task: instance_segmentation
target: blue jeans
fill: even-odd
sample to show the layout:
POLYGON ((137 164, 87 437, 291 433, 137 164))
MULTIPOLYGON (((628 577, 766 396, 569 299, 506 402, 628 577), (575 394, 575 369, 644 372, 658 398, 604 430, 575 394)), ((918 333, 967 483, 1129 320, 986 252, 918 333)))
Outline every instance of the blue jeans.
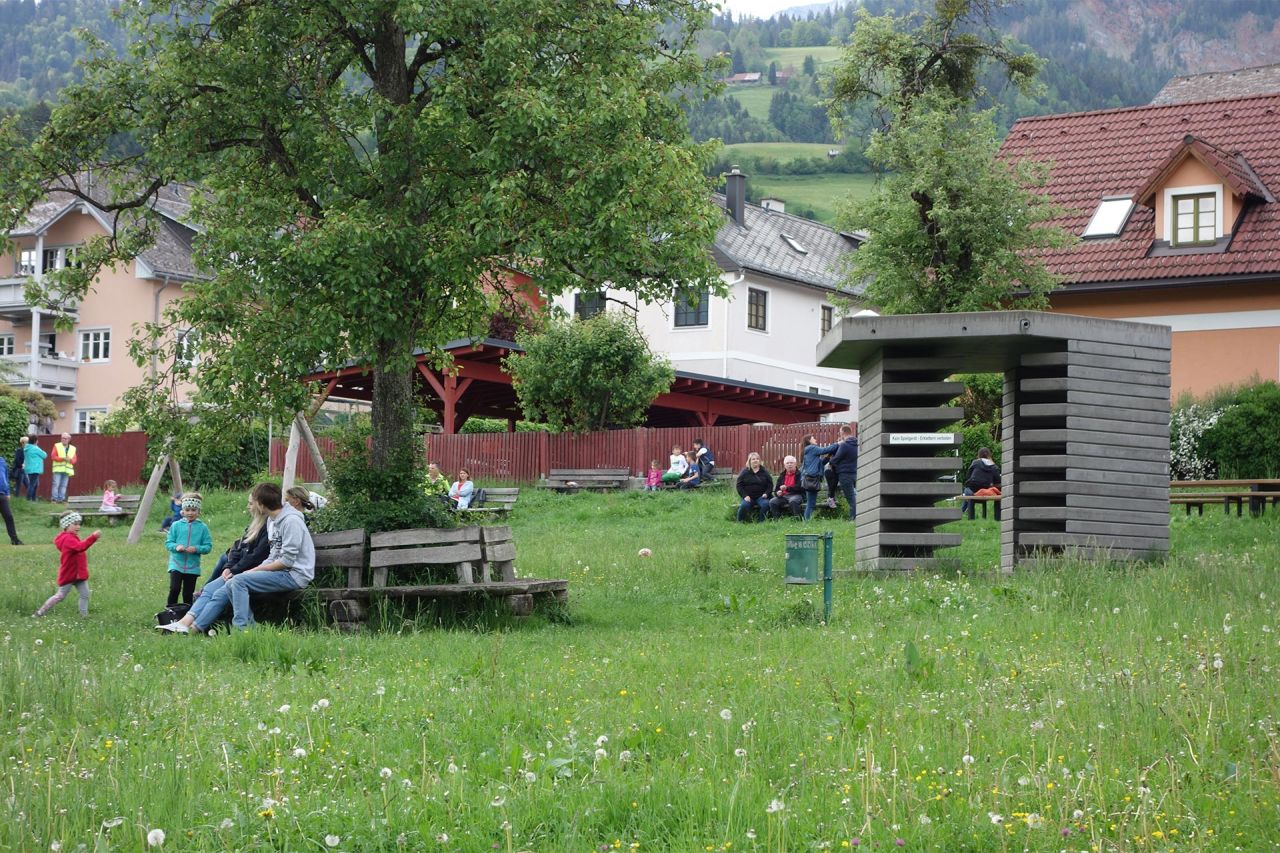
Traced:
POLYGON ((803 514, 803 519, 807 522, 812 516, 816 508, 817 497, 819 490, 805 490, 805 506, 803 514))
POLYGON ((233 610, 232 626, 241 629, 250 627, 255 623, 249 601, 250 592, 268 593, 293 591, 300 588, 287 570, 278 571, 247 571, 234 577, 228 583, 233 610))
POLYGON ((29 473, 26 475, 28 480, 27 499, 30 501, 35 501, 41 475, 38 473, 29 473))
POLYGON ((849 510, 848 519, 852 521, 856 519, 856 475, 852 474, 846 474, 839 477, 838 485, 848 504, 849 510))
POLYGON ((69 474, 62 472, 54 472, 52 475, 51 488, 51 500, 54 502, 64 502, 66 499, 66 494, 70 476, 69 474))
POLYGON ((767 520, 769 512, 769 498, 763 495, 757 498, 743 497, 740 502, 737 511, 737 521, 742 522, 746 521, 748 516, 753 508, 757 510, 758 520, 762 522, 767 520))
POLYGON ((192 605, 189 613, 193 618, 195 628, 202 633, 221 617, 229 605, 229 593, 226 582, 219 575, 204 586, 199 596, 192 605))

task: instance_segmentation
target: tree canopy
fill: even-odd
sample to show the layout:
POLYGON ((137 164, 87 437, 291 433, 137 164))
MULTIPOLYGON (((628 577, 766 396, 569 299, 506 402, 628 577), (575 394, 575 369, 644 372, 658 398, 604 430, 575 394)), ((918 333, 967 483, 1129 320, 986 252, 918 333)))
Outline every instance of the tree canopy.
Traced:
POLYGON ((0 192, 19 209, 3 213, 6 232, 27 206, 59 186, 116 216, 116 234, 84 251, 84 264, 44 280, 73 298, 84 293, 102 266, 129 261, 150 242, 157 219, 145 213, 174 182, 185 182, 201 279, 189 284, 175 311, 131 348, 141 362, 159 353, 157 376, 127 396, 128 416, 150 430, 181 430, 179 387, 190 378, 206 421, 299 410, 306 396, 298 377, 354 360, 371 365, 373 402, 372 465, 400 465, 413 453, 413 352, 479 332, 507 293, 505 270, 516 264, 531 270, 546 293, 611 285, 653 299, 669 298, 677 284, 720 285, 707 251, 720 219, 700 170, 710 151, 689 141, 674 90, 695 91, 709 71, 688 44, 706 12, 694 0, 579 0, 459 0, 435 5, 393 0, 139 0, 124 7, 134 38, 123 60, 99 43, 79 85, 70 87, 35 143, 24 142, 12 120, 0 127, 0 192), (196 330, 203 355, 197 369, 176 354, 175 330, 196 330), (121 135, 131 135, 143 149, 128 156, 111 156, 121 135))
POLYGON ((993 309, 1017 303, 1028 308, 1044 307, 1057 279, 1034 256, 1038 248, 1067 245, 1068 235, 1047 223, 1057 212, 1050 199, 1034 192, 1048 178, 1045 165, 1031 163, 1008 164, 997 160, 998 144, 992 110, 976 111, 974 104, 981 92, 980 75, 993 63, 1003 68, 1013 82, 1025 90, 1033 85, 1039 59, 1013 50, 992 31, 985 40, 975 29, 1005 0, 934 0, 934 15, 870 17, 864 14, 836 74, 834 113, 871 98, 886 120, 869 142, 866 158, 887 173, 876 193, 842 211, 842 225, 871 234, 852 258, 850 276, 867 281, 866 298, 886 313, 927 313, 993 309))
POLYGON ((654 356, 631 316, 615 311, 603 311, 586 320, 560 319, 549 321, 543 330, 518 336, 523 353, 513 353, 504 360, 504 366, 511 375, 525 417, 547 421, 553 428, 580 432, 641 425, 654 398, 669 389, 675 376, 668 360, 654 356))

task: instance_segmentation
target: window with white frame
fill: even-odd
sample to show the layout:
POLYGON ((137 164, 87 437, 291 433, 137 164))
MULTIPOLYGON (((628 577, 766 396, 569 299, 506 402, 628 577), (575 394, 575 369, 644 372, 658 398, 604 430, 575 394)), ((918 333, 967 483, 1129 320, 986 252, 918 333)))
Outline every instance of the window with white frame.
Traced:
POLYGON ((834 319, 834 306, 823 305, 821 307, 820 336, 824 336, 832 330, 834 319))
POLYGON ((17 253, 15 274, 30 276, 36 274, 36 266, 38 258, 37 253, 34 249, 22 249, 17 253))
POLYGON ((754 288, 748 288, 747 319, 747 325, 749 329, 762 332, 767 331, 767 317, 768 295, 766 291, 754 288))
POLYGON ((110 360, 111 334, 110 329, 94 329, 92 330, 81 330, 80 337, 79 357, 83 361, 97 362, 110 360))
POLYGON ((826 386, 822 386, 810 384, 806 382, 796 382, 797 389, 805 393, 829 396, 833 396, 833 388, 826 386))
POLYGON ((175 363, 188 368, 195 368, 200 363, 199 333, 195 330, 188 329, 179 331, 176 336, 175 355, 175 363))
POLYGON ((108 410, 104 407, 98 408, 75 409, 75 433, 99 433, 101 420, 105 417, 108 410))
POLYGON ((577 318, 585 320, 605 310, 605 302, 606 296, 605 291, 596 291, 592 292, 579 292, 574 295, 574 313, 577 318))
POLYGON ((1224 233, 1223 186, 1211 185, 1168 187, 1164 188, 1164 236, 1172 247, 1212 246, 1224 233))
POLYGON ((15 336, 10 333, 5 335, 0 335, 0 356, 11 356, 15 354, 15 336))
POLYGON ((61 269, 78 267, 80 264, 78 247, 70 246, 66 247, 44 248, 42 262, 42 272, 56 271, 61 269))

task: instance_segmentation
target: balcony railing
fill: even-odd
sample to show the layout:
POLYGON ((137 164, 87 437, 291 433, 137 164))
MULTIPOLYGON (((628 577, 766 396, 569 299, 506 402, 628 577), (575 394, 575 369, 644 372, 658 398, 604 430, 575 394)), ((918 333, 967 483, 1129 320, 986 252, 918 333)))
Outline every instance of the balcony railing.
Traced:
MULTIPOLYGON (((25 317, 29 319, 30 312, 34 306, 26 297, 25 289, 30 276, 12 276, 0 278, 0 316, 19 322, 25 317)), ((73 313, 78 309, 78 302, 68 301, 63 304, 56 294, 50 294, 47 302, 39 307, 51 312, 58 311, 73 313)))
MULTIPOLYGON (((77 391, 78 363, 65 359, 41 357, 38 361, 35 389, 49 397, 75 397, 77 391)), ((10 386, 24 388, 31 387, 31 376, 32 356, 28 354, 0 356, 0 367, 4 372, 0 380, 10 386)))

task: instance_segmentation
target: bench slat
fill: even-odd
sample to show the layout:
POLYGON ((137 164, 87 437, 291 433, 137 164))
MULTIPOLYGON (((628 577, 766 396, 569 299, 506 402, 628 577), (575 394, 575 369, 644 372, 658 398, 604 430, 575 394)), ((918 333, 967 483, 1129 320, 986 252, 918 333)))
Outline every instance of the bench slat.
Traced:
POLYGON ((393 549, 373 551, 370 555, 369 567, 374 568, 417 564, 438 565, 477 561, 481 560, 481 548, 478 542, 432 547, 393 549))
POLYGON ((479 541, 478 527, 461 527, 459 528, 423 528, 411 530, 388 531, 373 534, 370 539, 371 547, 375 549, 407 545, 424 545, 479 541))
POLYGON ((314 534, 313 541, 317 548, 358 544, 363 545, 366 535, 364 529, 350 529, 346 530, 314 534))
POLYGON ((364 548, 362 544, 356 546, 350 546, 343 548, 316 549, 315 564, 318 568, 362 566, 364 558, 364 548))

